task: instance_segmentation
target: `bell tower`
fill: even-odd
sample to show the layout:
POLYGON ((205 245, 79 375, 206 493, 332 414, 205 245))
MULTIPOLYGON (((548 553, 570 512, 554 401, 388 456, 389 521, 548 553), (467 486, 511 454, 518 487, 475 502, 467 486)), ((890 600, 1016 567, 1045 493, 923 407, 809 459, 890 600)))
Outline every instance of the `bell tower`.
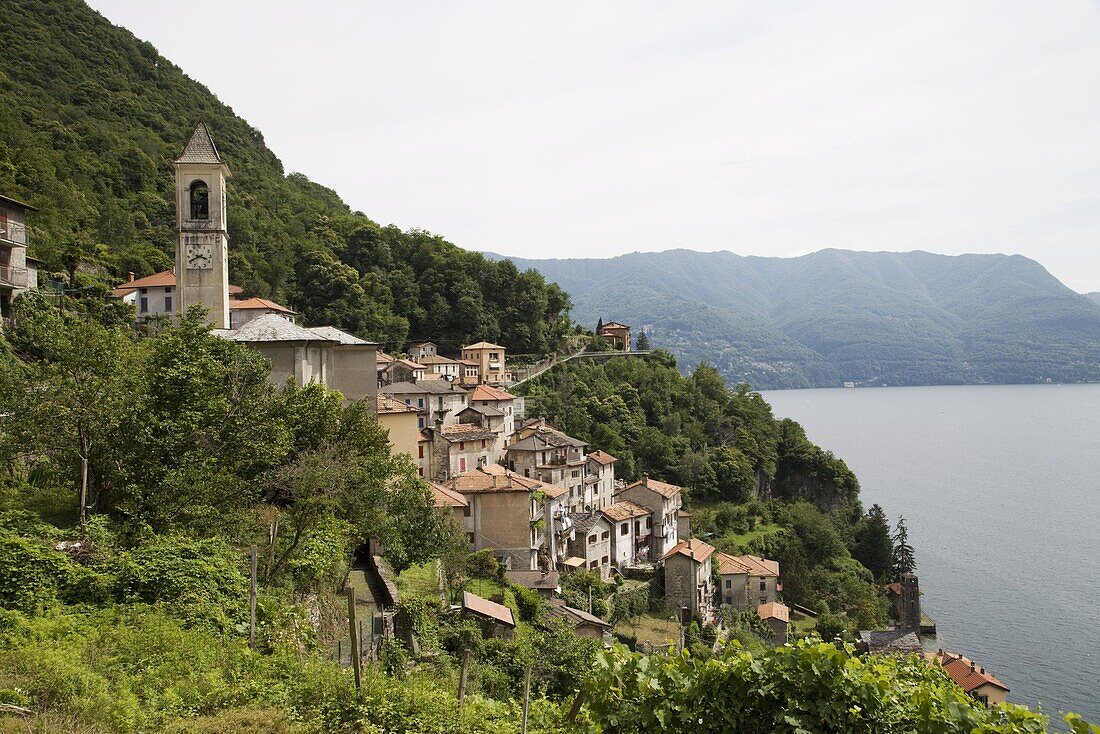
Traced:
POLYGON ((176 171, 176 199, 178 236, 175 259, 175 272, 178 295, 179 313, 184 313, 195 304, 207 308, 209 320, 215 328, 229 329, 230 323, 225 185, 231 173, 217 151, 205 122, 200 122, 179 157, 173 161, 176 171))

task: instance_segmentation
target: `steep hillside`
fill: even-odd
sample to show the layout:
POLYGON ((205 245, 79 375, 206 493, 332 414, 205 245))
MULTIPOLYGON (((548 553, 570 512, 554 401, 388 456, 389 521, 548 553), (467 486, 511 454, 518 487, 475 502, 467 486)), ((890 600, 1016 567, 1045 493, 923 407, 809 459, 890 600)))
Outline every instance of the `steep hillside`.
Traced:
POLYGON ((825 250, 791 259, 740 256, 727 252, 703 253, 677 250, 658 253, 636 253, 603 260, 512 260, 520 267, 534 267, 567 290, 574 302, 576 319, 593 326, 602 317, 649 328, 652 343, 671 349, 687 369, 704 360, 714 365, 731 382, 747 381, 759 388, 834 386, 846 382, 896 385, 1100 380, 1100 306, 1069 290, 1037 263, 1022 256, 990 255, 941 256, 924 252, 880 253, 825 250))
POLYGON ((103 286, 132 272, 142 276, 170 266, 174 242, 171 163, 199 120, 205 119, 234 174, 229 190, 230 276, 252 294, 269 297, 298 309, 306 321, 327 321, 396 347, 407 338, 431 338, 450 350, 466 338, 499 340, 518 353, 542 352, 567 325, 568 299, 536 273, 519 273, 511 264, 489 262, 425 232, 383 227, 347 207, 335 193, 296 173, 285 175, 280 160, 265 146, 262 134, 145 42, 112 24, 78 0, 16 0, 3 3, 0 37, 0 191, 40 207, 32 222, 32 254, 44 260, 48 274, 78 270, 78 286, 103 286))

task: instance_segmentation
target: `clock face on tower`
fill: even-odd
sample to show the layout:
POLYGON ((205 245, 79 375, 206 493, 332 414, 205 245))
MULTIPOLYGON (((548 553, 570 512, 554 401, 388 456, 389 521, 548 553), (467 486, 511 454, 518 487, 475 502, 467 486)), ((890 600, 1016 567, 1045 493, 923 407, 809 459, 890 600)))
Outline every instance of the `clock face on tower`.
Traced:
POLYGON ((185 248, 185 261, 187 269, 198 270, 204 270, 211 269, 212 265, 212 246, 208 244, 187 244, 185 248))

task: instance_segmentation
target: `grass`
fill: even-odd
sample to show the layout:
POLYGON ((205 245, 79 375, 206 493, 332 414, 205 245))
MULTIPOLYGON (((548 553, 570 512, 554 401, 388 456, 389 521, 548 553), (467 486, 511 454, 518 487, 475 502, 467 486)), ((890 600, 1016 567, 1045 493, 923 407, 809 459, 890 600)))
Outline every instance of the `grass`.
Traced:
POLYGON ((398 593, 402 596, 420 597, 438 600, 440 593, 437 571, 437 561, 433 561, 420 565, 412 566, 404 571, 397 577, 396 582, 398 593))
POLYGON ((472 593, 487 599, 493 599, 494 596, 499 597, 503 595, 503 586, 494 580, 488 579, 472 578, 467 581, 463 589, 472 593))
POLYGON ((613 629, 621 634, 635 637, 639 644, 645 642, 655 646, 664 645, 671 643, 679 644, 680 636, 680 625, 676 619, 650 613, 627 620, 620 621, 613 629))
POLYGON ((794 627, 795 631, 801 634, 806 634, 816 629, 816 622, 815 618, 809 616, 796 611, 792 610, 790 614, 790 624, 794 627))

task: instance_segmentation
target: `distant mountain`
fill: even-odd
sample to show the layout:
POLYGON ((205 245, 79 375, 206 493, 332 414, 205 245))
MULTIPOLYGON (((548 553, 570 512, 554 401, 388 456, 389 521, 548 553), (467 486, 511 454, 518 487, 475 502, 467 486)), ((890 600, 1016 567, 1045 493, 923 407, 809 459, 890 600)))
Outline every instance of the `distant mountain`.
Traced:
POLYGON ((576 319, 594 327, 598 319, 622 321, 649 330, 652 342, 677 354, 686 369, 704 360, 714 365, 732 382, 746 381, 759 388, 834 386, 850 381, 865 385, 902 385, 1100 380, 1100 304, 1068 289, 1036 262, 1020 255, 977 255, 946 256, 917 251, 905 253, 858 252, 829 249, 796 258, 743 257, 729 252, 702 253, 686 250, 630 254, 609 259, 512 259, 519 268, 534 267, 571 294, 576 319))
POLYGON ((1084 294, 1086 298, 1087 298, 1099 304, 1100 304, 1100 291, 1096 291, 1098 292, 1093 292, 1084 294))

